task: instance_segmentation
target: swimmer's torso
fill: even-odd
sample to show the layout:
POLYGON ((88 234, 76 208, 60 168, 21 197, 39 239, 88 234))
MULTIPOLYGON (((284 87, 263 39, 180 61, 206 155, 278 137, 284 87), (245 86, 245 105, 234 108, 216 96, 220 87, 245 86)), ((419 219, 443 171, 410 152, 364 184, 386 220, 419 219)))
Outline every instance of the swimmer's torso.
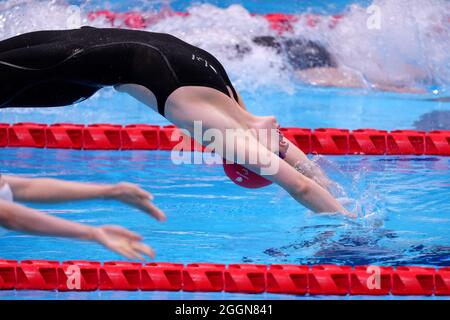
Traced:
POLYGON ((156 96, 159 113, 164 114, 164 105, 168 96, 180 86, 201 86, 214 88, 229 96, 227 86, 231 88, 235 99, 237 99, 234 89, 223 67, 217 59, 207 52, 170 35, 143 31, 122 29, 82 27, 81 29, 32 32, 8 39, 0 42, 0 81, 3 85, 0 89, 0 107, 47 107, 68 105, 86 99, 105 86, 131 83, 145 86, 156 96))

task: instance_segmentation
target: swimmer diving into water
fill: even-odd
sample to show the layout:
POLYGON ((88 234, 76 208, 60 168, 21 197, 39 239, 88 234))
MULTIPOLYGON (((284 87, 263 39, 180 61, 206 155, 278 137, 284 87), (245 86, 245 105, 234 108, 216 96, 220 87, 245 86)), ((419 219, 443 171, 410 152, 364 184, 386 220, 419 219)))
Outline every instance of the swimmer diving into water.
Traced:
MULTIPOLYGON (((193 137, 194 121, 201 121, 203 130, 213 129, 220 131, 226 137, 225 131, 231 129, 278 130, 280 126, 274 116, 257 116, 248 112, 239 94, 234 88, 224 68, 214 56, 171 35, 134 30, 107 28, 84 27, 70 30, 40 31, 23 34, 0 42, 0 107, 51 107, 68 105, 87 99, 104 86, 113 86, 118 91, 127 93, 159 113, 178 127, 188 130, 193 137)), ((264 143, 255 133, 230 142, 224 139, 225 150, 229 150, 234 142, 235 152, 231 157, 228 152, 216 150, 219 155, 230 161, 245 159, 249 154, 252 159, 259 159, 260 152, 267 153, 270 163, 277 163, 278 170, 273 174, 261 174, 266 178, 280 185, 297 201, 315 212, 336 212, 353 217, 327 190, 333 184, 317 166, 313 165, 303 152, 280 135, 279 150, 264 143)), ((254 164, 243 164, 247 169, 257 172, 264 166, 259 160, 254 164)))
POLYGON ((142 254, 154 258, 154 251, 142 242, 142 238, 137 234, 121 226, 108 225, 96 227, 68 221, 62 218, 54 217, 19 204, 14 202, 21 201, 43 203, 55 203, 93 199, 116 200, 137 208, 161 221, 165 220, 164 214, 150 202, 154 196, 134 185, 127 183, 121 183, 114 185, 105 185, 71 182, 53 179, 37 178, 31 179, 12 176, 0 176, 0 226, 13 230, 20 231, 42 235, 66 237, 96 242, 130 259, 143 259, 142 254))
MULTIPOLYGON (((342 66, 338 63, 330 51, 320 42, 314 41, 299 37, 275 37, 267 35, 268 36, 257 36, 252 38, 252 43, 258 46, 269 48, 275 51, 277 55, 282 55, 286 67, 292 70, 296 78, 304 83, 316 86, 344 88, 369 88, 381 91, 385 91, 401 93, 426 93, 425 89, 418 87, 412 87, 404 81, 407 79, 417 82, 428 82, 427 76, 418 68, 409 64, 403 64, 404 76, 403 80, 397 79, 397 80, 386 78, 381 79, 372 77, 342 66)), ((252 47, 245 43, 242 43, 230 48, 232 53, 231 59, 241 59, 252 51, 252 47)), ((379 64, 373 59, 367 63, 379 64)))

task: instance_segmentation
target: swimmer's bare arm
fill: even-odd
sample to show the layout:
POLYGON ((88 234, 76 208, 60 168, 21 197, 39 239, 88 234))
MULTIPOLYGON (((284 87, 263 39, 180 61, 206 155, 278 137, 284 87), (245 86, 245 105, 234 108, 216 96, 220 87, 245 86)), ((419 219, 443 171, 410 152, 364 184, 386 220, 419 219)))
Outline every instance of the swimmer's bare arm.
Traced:
MULTIPOLYGON (((237 91, 236 91, 238 98, 238 104, 245 110, 247 110, 246 106, 239 92, 237 91)), ((230 89, 229 89, 230 91, 232 90, 230 89)))
POLYGON ((47 178, 37 178, 33 179, 11 176, 3 176, 4 181, 9 184, 14 195, 14 200, 20 201, 51 203, 99 198, 112 199, 120 201, 137 208, 151 215, 160 221, 165 220, 165 214, 150 202, 154 199, 152 195, 133 184, 127 183, 121 183, 113 185, 106 185, 74 182, 47 178))
POLYGON ((342 70, 337 68, 331 67, 320 67, 318 68, 311 68, 303 70, 296 71, 297 77, 302 81, 309 84, 321 86, 339 87, 360 88, 364 88, 368 86, 362 80, 360 76, 348 70, 342 70))
MULTIPOLYGON (((308 159, 306 155, 295 145, 285 138, 280 145, 280 152, 286 155, 285 156, 284 160, 293 167, 298 167, 300 164, 304 170, 302 170, 302 174, 309 178, 314 180, 321 186, 327 189, 336 184, 327 177, 320 167, 308 159)), ((238 100, 238 104, 245 110, 247 110, 245 104, 239 92, 237 91, 238 100)), ((230 95, 232 90, 229 87, 230 95)))
POLYGON ((143 260, 143 254, 153 258, 154 254, 153 250, 141 242, 142 238, 138 235, 126 229, 119 226, 105 226, 95 227, 69 221, 56 217, 51 216, 15 203, 0 200, 0 225, 8 229, 41 235, 65 237, 97 242, 114 251, 130 259, 139 259, 143 260))
POLYGON ((327 87, 348 88, 372 88, 377 90, 401 93, 423 93, 427 91, 422 88, 401 86, 390 83, 375 81, 368 83, 365 82, 360 75, 350 70, 331 67, 323 67, 321 68, 312 68, 299 71, 296 71, 297 77, 303 82, 308 84, 327 87))
MULTIPOLYGON (((338 186, 337 184, 331 180, 317 164, 312 161, 308 159, 304 152, 300 149, 294 144, 285 138, 282 140, 287 144, 284 148, 285 152, 285 156, 284 160, 302 174, 318 183, 322 187, 330 191, 330 188, 338 186)), ((281 151, 281 144, 280 149, 281 151)))
MULTIPOLYGON (((243 109, 247 111, 246 105, 245 104, 239 92, 240 91, 235 90, 236 93, 238 98, 237 104, 243 109)), ((227 86, 227 87, 229 94, 230 97, 233 97, 233 92, 230 86, 227 86)), ((231 100, 235 101, 234 99, 231 100)))
MULTIPOLYGON (((237 150, 243 150, 248 148, 249 154, 262 154, 259 152, 265 152, 269 158, 266 162, 273 165, 277 164, 278 170, 273 174, 263 176, 278 184, 282 187, 296 200, 308 208, 315 212, 337 212, 351 217, 355 217, 355 215, 347 211, 326 189, 322 187, 313 180, 301 174, 285 161, 279 158, 278 156, 266 149, 256 141, 250 144, 250 146, 246 145, 247 141, 238 141, 236 145, 237 150)), ((245 167, 254 171, 258 170, 258 165, 247 165, 246 163, 245 167)))
POLYGON ((387 84, 379 83, 375 83, 371 84, 372 89, 383 91, 398 93, 410 93, 414 94, 415 93, 419 94, 426 93, 426 91, 424 88, 416 87, 409 87, 395 86, 387 84))

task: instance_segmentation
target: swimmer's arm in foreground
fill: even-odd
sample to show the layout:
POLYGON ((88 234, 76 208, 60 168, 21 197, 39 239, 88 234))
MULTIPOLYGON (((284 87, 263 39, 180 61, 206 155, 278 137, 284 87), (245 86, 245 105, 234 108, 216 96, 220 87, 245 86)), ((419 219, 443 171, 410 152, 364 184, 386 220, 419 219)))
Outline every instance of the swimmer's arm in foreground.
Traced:
POLYGON ((151 215, 157 220, 162 221, 166 219, 163 212, 150 202, 154 199, 152 195, 133 184, 127 183, 121 183, 113 185, 106 185, 74 182, 47 178, 36 178, 32 179, 12 176, 2 176, 5 182, 9 184, 13 192, 15 200, 20 201, 48 203, 53 203, 100 198, 120 201, 137 208, 151 215))
POLYGON ((68 221, 60 218, 51 216, 15 203, 0 200, 0 225, 8 229, 30 233, 41 235, 65 237, 97 242, 114 251, 130 259, 139 259, 144 260, 143 254, 153 258, 155 254, 153 250, 142 242, 142 238, 138 235, 122 227, 113 225, 96 227, 68 221))

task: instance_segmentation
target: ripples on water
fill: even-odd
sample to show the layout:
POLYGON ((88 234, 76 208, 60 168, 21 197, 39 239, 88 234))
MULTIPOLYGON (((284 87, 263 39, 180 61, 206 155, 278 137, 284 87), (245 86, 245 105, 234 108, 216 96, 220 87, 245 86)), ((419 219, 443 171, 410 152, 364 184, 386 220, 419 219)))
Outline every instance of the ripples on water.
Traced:
MULTIPOLYGON (((50 176, 81 181, 116 182, 126 180, 140 184, 156 195, 156 204, 167 212, 169 220, 164 224, 159 224, 137 211, 113 202, 93 201, 54 206, 38 205, 33 207, 76 221, 95 224, 122 224, 144 235, 146 241, 158 251, 158 260, 275 263, 413 264, 449 265, 450 189, 449 159, 441 157, 321 157, 317 160, 325 169, 348 193, 348 197, 361 204, 363 217, 355 220, 314 214, 299 205, 277 186, 256 190, 241 189, 225 178, 219 166, 172 165, 169 152, 87 152, 61 150, 3 149, 0 163, 3 172, 34 176, 50 176)), ((0 239, 1 255, 10 258, 95 259, 99 260, 118 259, 115 255, 96 245, 60 239, 42 238, 3 231, 0 239)))
MULTIPOLYGON (((416 264, 449 265, 450 188, 449 159, 436 157, 319 157, 315 160, 346 190, 340 199, 350 207, 357 207, 362 217, 356 220, 312 214, 289 198, 285 192, 274 186, 258 190, 246 190, 232 185, 217 166, 174 166, 169 160, 169 152, 103 152, 19 149, 0 149, 0 167, 3 173, 21 174, 28 177, 45 176, 72 180, 114 182, 125 180, 138 183, 155 194, 157 203, 169 216, 169 223, 158 224, 137 211, 112 202, 94 201, 52 206, 39 205, 35 208, 77 221, 96 224, 116 223, 124 225, 144 235, 147 242, 158 251, 158 260, 191 261, 280 263, 416 264)), ((186 6, 191 16, 167 18, 151 26, 149 30, 171 33, 214 53, 225 65, 237 87, 253 99, 249 105, 260 114, 276 113, 285 125, 311 127, 326 126, 339 127, 372 126, 388 129, 411 126, 419 115, 446 102, 419 104, 406 100, 389 100, 372 92, 369 98, 362 100, 352 91, 339 91, 298 86, 278 55, 271 50, 253 45, 251 39, 254 35, 275 34, 264 18, 252 15, 240 5, 223 8, 203 4, 186 6), (244 44, 251 47, 251 53, 243 59, 236 59, 235 44, 244 44)), ((320 23, 313 29, 297 23, 293 34, 305 35, 328 46, 342 65, 373 77, 387 77, 413 85, 428 85, 404 77, 405 73, 401 66, 409 62, 422 70, 428 81, 445 93, 450 77, 448 54, 450 47, 448 21, 442 20, 450 15, 449 1, 431 0, 424 7, 422 0, 399 1, 376 0, 372 3, 380 7, 384 16, 382 32, 367 29, 365 8, 358 5, 347 6, 345 21, 332 30, 320 23)), ((99 99, 113 96, 112 90, 105 90, 84 103, 88 108, 70 107, 56 110, 52 109, 2 111, 0 122, 29 121, 110 121, 122 123, 139 122, 166 124, 159 115, 152 115, 135 101, 114 93, 113 112, 96 112, 104 106, 110 108, 111 99, 99 99)), ((67 240, 20 235, 2 230, 0 240, 0 256, 19 259, 29 258, 110 260, 118 257, 97 245, 67 240)), ((71 13, 64 1, 7 0, 0 3, 0 39, 39 29, 65 29, 71 13)), ((87 13, 96 6, 90 1, 77 1, 81 6, 82 24, 109 26, 105 21, 88 22, 87 13)), ((133 8, 153 10, 152 3, 139 4, 133 8)), ((429 125, 431 121, 424 119, 416 125, 429 125)))

